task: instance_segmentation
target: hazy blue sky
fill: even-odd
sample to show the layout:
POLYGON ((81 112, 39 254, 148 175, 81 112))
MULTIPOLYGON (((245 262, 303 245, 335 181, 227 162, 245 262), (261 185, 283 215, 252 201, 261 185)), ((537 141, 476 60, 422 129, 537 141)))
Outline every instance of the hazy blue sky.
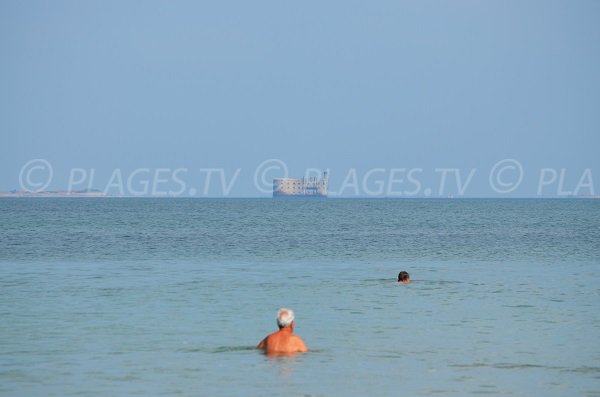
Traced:
MULTIPOLYGON (((126 175, 137 168, 189 168, 183 179, 200 192, 203 188, 201 168, 224 168, 227 181, 241 168, 230 195, 260 196, 253 184, 254 169, 262 162, 273 157, 285 161, 292 175, 302 176, 306 168, 330 168, 333 188, 341 186, 351 168, 356 168, 359 180, 371 168, 384 168, 376 174, 387 180, 390 168, 422 168, 420 195, 427 185, 437 194, 436 168, 459 168, 464 181, 473 167, 477 169, 465 196, 494 196, 488 185, 488 174, 497 160, 518 159, 524 170, 523 184, 510 195, 535 195, 541 168, 565 169, 565 190, 573 189, 587 167, 593 176, 597 195, 600 191, 600 1, 311 1, 296 2, 274 1, 4 1, 0 3, 0 190, 19 189, 20 168, 31 159, 44 158, 53 165, 54 178, 49 188, 65 189, 71 168, 96 169, 93 186, 102 190, 117 167, 126 175)), ((558 187, 549 184, 542 193, 552 195, 558 187)), ((219 195, 219 187, 210 186, 209 195, 219 195)))

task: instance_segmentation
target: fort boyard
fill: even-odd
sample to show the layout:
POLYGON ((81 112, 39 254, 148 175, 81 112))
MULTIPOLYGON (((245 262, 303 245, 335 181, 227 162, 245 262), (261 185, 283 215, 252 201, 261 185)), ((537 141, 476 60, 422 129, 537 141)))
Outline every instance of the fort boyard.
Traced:
POLYGON ((273 198, 299 197, 326 198, 328 193, 328 175, 325 171, 321 177, 301 178, 277 178, 273 180, 273 198))

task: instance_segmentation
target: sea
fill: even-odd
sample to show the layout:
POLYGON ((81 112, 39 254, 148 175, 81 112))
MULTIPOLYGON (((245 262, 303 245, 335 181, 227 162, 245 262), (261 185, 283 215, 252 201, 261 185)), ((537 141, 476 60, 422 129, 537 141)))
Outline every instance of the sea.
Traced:
POLYGON ((410 396, 600 396, 600 199, 349 199, 49 198, 0 198, 0 396, 410 396), (276 330, 275 316, 281 306, 295 310, 295 333, 302 337, 311 351, 290 357, 269 357, 254 348, 264 336, 276 330), (402 270, 410 272, 412 284, 397 284, 397 273, 402 270))

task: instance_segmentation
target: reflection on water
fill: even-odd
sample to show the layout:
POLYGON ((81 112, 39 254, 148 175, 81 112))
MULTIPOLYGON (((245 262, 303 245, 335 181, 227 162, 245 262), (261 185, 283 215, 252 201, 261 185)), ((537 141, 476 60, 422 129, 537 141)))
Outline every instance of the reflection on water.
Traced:
POLYGON ((294 374, 297 368, 305 362, 303 356, 313 353, 307 352, 309 353, 293 354, 264 354, 267 362, 271 365, 271 369, 275 371, 279 379, 285 382, 289 381, 294 379, 294 374))

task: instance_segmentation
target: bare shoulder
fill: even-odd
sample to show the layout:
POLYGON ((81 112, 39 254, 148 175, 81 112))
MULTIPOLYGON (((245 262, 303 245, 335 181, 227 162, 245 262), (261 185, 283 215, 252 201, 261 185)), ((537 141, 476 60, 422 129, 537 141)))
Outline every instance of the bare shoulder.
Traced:
POLYGON ((305 352, 309 350, 308 349, 305 344, 303 340, 298 336, 293 336, 294 343, 296 348, 301 352, 305 352))
POLYGON ((258 349, 266 349, 269 340, 272 335, 271 333, 270 335, 268 335, 261 340, 257 346, 258 349))
POLYGON ((264 339, 260 341, 256 348, 259 349, 264 349, 266 346, 266 342, 267 338, 265 337, 264 339))

